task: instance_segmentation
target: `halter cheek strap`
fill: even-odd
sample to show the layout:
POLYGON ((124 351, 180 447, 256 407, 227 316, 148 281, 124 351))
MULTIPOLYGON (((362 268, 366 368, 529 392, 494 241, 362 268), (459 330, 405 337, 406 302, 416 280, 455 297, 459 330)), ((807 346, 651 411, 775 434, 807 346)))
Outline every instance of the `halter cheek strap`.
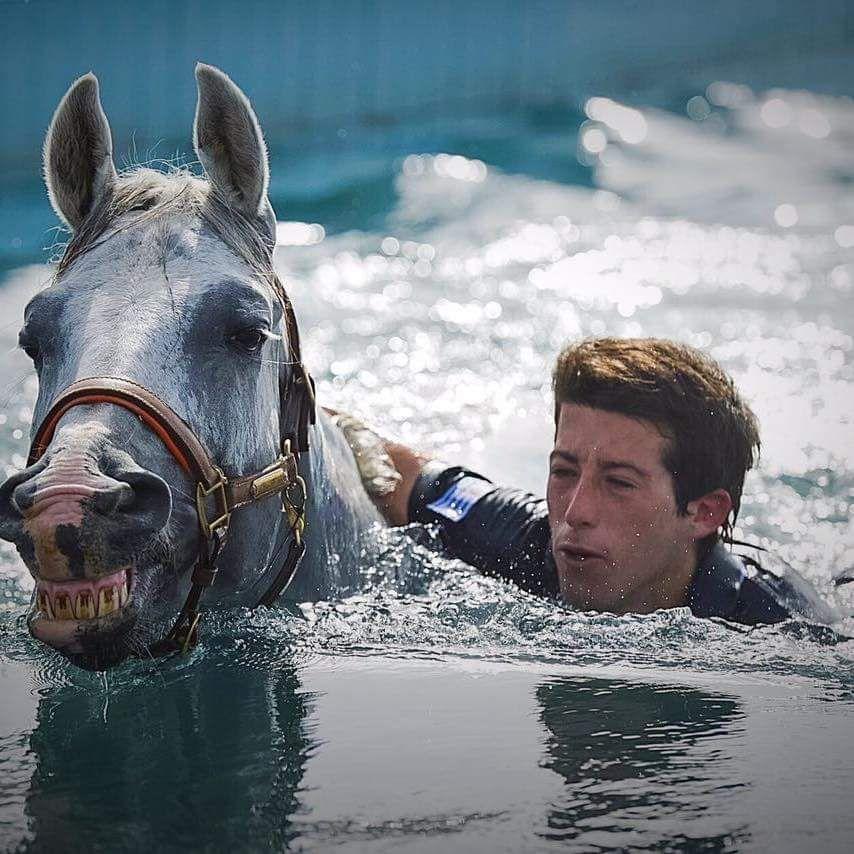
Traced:
POLYGON ((59 395, 37 431, 30 450, 28 466, 36 462, 49 446, 61 418, 74 406, 109 403, 133 412, 157 435, 185 473, 196 482, 196 507, 200 532, 200 552, 192 574, 190 591, 175 623, 168 634, 149 649, 154 656, 188 649, 197 643, 200 599, 205 589, 212 585, 217 574, 216 561, 223 548, 232 512, 279 493, 292 535, 286 558, 271 586, 259 601, 259 605, 271 605, 291 581, 305 551, 303 535, 305 524, 306 486, 298 470, 299 452, 308 450, 308 426, 315 421, 314 384, 301 361, 297 359, 291 379, 283 391, 283 400, 290 397, 288 409, 294 412, 293 431, 284 432, 281 452, 272 463, 260 471, 246 476, 227 478, 188 425, 163 401, 147 388, 125 379, 114 377, 94 377, 75 382, 59 395))

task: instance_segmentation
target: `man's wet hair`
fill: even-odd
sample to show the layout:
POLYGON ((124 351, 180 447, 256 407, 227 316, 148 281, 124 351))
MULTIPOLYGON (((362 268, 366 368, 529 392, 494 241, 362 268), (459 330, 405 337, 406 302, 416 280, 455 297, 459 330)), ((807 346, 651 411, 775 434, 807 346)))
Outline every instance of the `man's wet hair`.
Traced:
MULTIPOLYGON (((678 512, 685 514, 689 502, 717 489, 725 489, 732 499, 733 511, 723 527, 723 536, 729 537, 739 510, 745 474, 758 460, 760 449, 759 425, 755 415, 737 391, 732 380, 713 359, 691 347, 668 340, 649 338, 596 338, 569 345, 560 353, 553 375, 556 430, 562 403, 570 403, 613 412, 652 423, 667 440, 662 462, 672 476, 678 512)), ((718 540, 718 533, 698 543, 700 556, 718 540)))

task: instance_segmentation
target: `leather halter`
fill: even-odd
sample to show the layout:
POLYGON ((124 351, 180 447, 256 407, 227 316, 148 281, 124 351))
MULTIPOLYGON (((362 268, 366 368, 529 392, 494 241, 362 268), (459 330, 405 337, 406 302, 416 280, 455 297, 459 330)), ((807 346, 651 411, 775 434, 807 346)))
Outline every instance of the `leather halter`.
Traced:
POLYGON ((168 634, 149 649, 151 655, 160 655, 190 649, 198 640, 199 605, 203 592, 214 583, 217 572, 216 561, 224 545, 232 512, 279 493, 292 535, 287 555, 273 582, 256 606, 273 604, 292 579, 305 551, 303 533, 305 525, 306 485, 298 470, 299 454, 308 450, 308 426, 315 423, 314 383, 301 361, 296 324, 291 305, 285 300, 286 320, 294 369, 281 389, 282 404, 288 400, 293 430, 281 419, 282 446, 278 457, 260 472, 229 479, 212 460, 204 446, 189 426, 163 401, 148 389, 129 380, 116 377, 96 377, 84 379, 71 384, 57 397, 34 436, 27 465, 35 463, 48 448, 61 418, 73 407, 109 403, 133 412, 163 443, 185 473, 196 481, 196 504, 201 540, 199 555, 191 576, 191 588, 177 619, 168 634))

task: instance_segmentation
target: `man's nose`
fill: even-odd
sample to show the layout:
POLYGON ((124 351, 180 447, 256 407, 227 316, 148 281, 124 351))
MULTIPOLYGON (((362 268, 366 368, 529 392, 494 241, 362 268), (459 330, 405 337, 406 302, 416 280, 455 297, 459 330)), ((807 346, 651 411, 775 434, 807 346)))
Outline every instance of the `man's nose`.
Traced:
POLYGON ((595 484, 588 478, 581 476, 571 491, 564 518, 569 526, 576 529, 581 528, 592 527, 598 519, 599 505, 598 496, 595 484))

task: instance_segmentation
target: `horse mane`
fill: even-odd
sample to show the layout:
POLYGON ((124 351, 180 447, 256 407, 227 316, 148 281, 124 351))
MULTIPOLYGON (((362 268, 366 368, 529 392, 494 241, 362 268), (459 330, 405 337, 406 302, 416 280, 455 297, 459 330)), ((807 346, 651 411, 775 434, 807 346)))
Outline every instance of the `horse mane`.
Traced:
POLYGON ((54 279, 58 280, 76 260, 120 232, 148 222, 165 222, 168 217, 179 215, 197 217, 205 224, 240 258, 245 261, 259 278, 267 282, 285 305, 288 301, 284 288, 273 268, 271 248, 251 219, 230 205, 228 200, 208 183, 185 168, 171 167, 165 172, 142 166, 122 172, 118 177, 112 190, 97 202, 65 246, 56 267, 54 279), (120 219, 137 211, 139 215, 117 226, 120 219))

